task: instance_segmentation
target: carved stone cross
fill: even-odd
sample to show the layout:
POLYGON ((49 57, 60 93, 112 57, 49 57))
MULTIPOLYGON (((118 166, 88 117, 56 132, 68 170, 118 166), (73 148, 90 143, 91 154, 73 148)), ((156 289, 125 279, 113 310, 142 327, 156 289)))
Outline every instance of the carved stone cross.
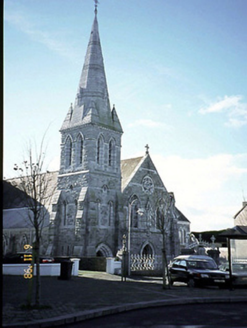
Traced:
POLYGON ((146 150, 146 154, 149 154, 149 148, 148 144, 145 146, 146 150))

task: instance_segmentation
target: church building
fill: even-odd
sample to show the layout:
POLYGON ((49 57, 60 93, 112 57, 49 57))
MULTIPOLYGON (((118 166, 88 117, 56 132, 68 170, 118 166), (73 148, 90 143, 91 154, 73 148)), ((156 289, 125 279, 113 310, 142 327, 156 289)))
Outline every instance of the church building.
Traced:
POLYGON ((175 207, 175 197, 173 193, 168 193, 150 156, 148 144, 142 157, 121 160, 121 138, 123 131, 115 106, 111 107, 109 98, 99 33, 96 4, 95 15, 91 31, 85 59, 74 103, 70 106, 60 129, 61 141, 60 168, 58 172, 53 172, 53 180, 56 185, 49 209, 49 231, 47 239, 43 241, 43 251, 48 255, 63 256, 93 257, 97 256, 110 257, 115 256, 122 247, 124 235, 131 239, 128 242, 131 254, 139 254, 162 255, 163 241, 159 222, 164 219, 166 239, 166 246, 168 258, 178 255, 186 243, 190 229, 190 221, 175 207), (168 207, 166 203, 172 199, 172 204, 168 207))

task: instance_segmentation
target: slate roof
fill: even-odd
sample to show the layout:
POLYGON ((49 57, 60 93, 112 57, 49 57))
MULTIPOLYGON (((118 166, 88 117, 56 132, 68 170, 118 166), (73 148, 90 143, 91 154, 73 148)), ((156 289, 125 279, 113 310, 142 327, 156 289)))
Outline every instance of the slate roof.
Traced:
MULTIPOLYGON (((8 179, 7 181, 3 181, 3 209, 18 208, 27 207, 28 203, 26 193, 21 190, 21 178, 16 178, 8 179)), ((58 171, 53 172, 41 173, 47 175, 47 179, 49 179, 48 190, 47 188, 45 197, 46 196, 49 198, 53 196, 55 190, 56 190, 58 171)))
POLYGON ((27 208, 18 208, 14 209, 9 209, 3 210, 3 228, 6 229, 13 229, 28 228, 32 228, 33 226, 28 218, 29 213, 27 208))
POLYGON ((240 216, 241 214, 246 221, 247 224, 247 202, 243 202, 243 205, 241 209, 235 214, 234 219, 238 218, 239 214, 240 216))
POLYGON ((15 186, 13 185, 17 185, 16 179, 12 179, 7 181, 3 181, 3 209, 18 208, 28 207, 27 206, 27 197, 26 193, 19 189, 15 186))
POLYGON ((143 157, 143 156, 141 157, 134 158, 123 160, 121 160, 121 164, 122 182, 122 190, 124 190, 128 183, 131 179, 135 173, 142 161, 143 157))
POLYGON ((247 226, 236 226, 232 228, 226 230, 222 233, 219 235, 224 236, 233 239, 247 239, 247 226))
POLYGON ((182 222, 186 222, 190 223, 190 222, 180 210, 179 211, 177 207, 175 207, 176 212, 178 221, 182 222))
MULTIPOLYGON (((32 219, 33 215, 31 211, 28 211, 28 208, 24 207, 26 208, 7 209, 3 210, 3 229, 14 229, 29 228, 33 228, 33 226, 31 222, 30 223, 30 218, 32 219)), ((44 219, 43 228, 48 226, 49 224, 49 215, 46 215, 44 219)))
MULTIPOLYGON (((25 192, 19 189, 21 186, 21 178, 12 178, 7 181, 3 181, 3 211, 2 215, 3 223, 3 229, 12 229, 31 228, 33 227, 30 221, 29 216, 33 214, 29 211, 28 213, 28 207, 29 201, 25 192)), ((48 173, 43 173, 48 175, 49 183, 47 192, 47 196, 51 199, 52 196, 56 187, 57 179, 58 172, 50 172, 48 173)), ((45 220, 43 227, 48 226, 49 222, 49 215, 46 215, 45 220)))

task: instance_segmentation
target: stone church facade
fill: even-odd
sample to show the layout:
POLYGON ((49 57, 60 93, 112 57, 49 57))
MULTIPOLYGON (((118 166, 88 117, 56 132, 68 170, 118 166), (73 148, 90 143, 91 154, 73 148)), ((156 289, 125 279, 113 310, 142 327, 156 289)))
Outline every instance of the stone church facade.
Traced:
MULTIPOLYGON (((167 191, 152 161, 147 148, 146 154, 142 157, 121 161, 121 138, 123 131, 115 107, 111 108, 109 98, 98 27, 97 14, 96 10, 85 59, 74 104, 69 109, 61 128, 61 152, 60 169, 58 175, 57 189, 52 202, 52 228, 51 232, 53 247, 53 253, 57 255, 61 254, 83 256, 114 256, 121 247, 123 235, 127 233, 130 219, 131 239, 131 252, 139 254, 145 252, 156 254, 161 253, 162 245, 162 236, 156 224, 157 208, 164 201, 167 191), (142 215, 137 210, 141 208, 143 211, 142 215)), ((182 213, 176 210, 177 216, 174 212, 173 224, 169 233, 167 246, 171 255, 176 255, 180 252, 179 233, 179 217, 182 217, 182 213)), ((183 216, 183 225, 189 233, 189 223, 183 216)))
MULTIPOLYGON (((57 186, 52 198, 49 210, 50 215, 49 236, 45 243, 46 253, 56 256, 66 255, 71 256, 87 257, 102 256, 106 257, 115 256, 118 250, 122 247, 123 235, 130 236, 131 253, 160 255, 162 251, 162 235, 158 225, 159 217, 166 206, 168 193, 153 163, 147 146, 143 157, 121 160, 121 138, 123 131, 115 107, 110 107, 109 97, 99 34, 97 15, 96 9, 85 59, 74 104, 71 104, 60 130, 61 136, 61 144, 60 167, 59 172, 53 172, 57 177, 57 186)), ((166 245, 168 258, 180 254, 181 248, 185 247, 187 237, 190 230, 190 223, 175 205, 166 214, 170 222, 166 232, 166 245)))

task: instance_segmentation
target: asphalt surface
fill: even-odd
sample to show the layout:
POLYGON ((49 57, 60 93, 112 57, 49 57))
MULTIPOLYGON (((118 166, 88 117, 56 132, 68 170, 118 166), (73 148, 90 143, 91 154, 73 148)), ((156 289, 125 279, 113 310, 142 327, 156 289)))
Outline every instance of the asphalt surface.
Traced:
POLYGON ((173 286, 169 289, 164 290, 162 287, 162 280, 159 278, 144 278, 133 277, 125 282, 121 282, 121 277, 100 272, 79 271, 78 277, 73 277, 69 280, 61 280, 56 277, 41 277, 41 304, 44 308, 37 310, 23 310, 21 306, 26 302, 29 280, 25 279, 21 276, 3 276, 2 282, 3 296, 2 327, 26 327, 31 328, 51 327, 55 326, 60 327, 69 323, 80 322, 92 318, 101 317, 110 314, 120 313, 131 310, 142 309, 167 305, 218 303, 226 303, 247 302, 247 289, 237 289, 233 290, 213 288, 189 288, 185 286, 173 286))
POLYGON ((66 325, 66 328, 140 328, 138 327, 148 328, 175 327, 183 327, 190 326, 203 328, 210 327, 224 328, 233 327, 247 327, 247 314, 246 316, 247 303, 214 303, 212 304, 194 304, 186 305, 166 306, 151 308, 130 311, 120 314, 115 314, 85 321, 66 325))

